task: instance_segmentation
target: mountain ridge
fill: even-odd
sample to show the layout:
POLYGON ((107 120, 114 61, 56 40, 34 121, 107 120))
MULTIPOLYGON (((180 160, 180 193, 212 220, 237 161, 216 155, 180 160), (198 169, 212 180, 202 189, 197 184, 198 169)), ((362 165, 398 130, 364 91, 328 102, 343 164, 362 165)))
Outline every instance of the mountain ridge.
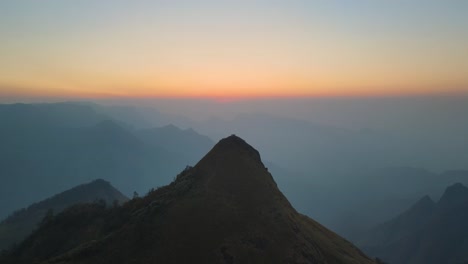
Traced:
POLYGON ((79 185, 55 195, 17 211, 0 222, 0 250, 6 249, 14 244, 19 242, 32 232, 47 214, 55 214, 59 213, 69 206, 80 203, 103 202, 109 205, 113 205, 115 200, 119 204, 125 202, 129 199, 121 193, 108 182, 101 179, 98 179, 88 183, 79 185))
POLYGON ((364 237, 358 244, 369 255, 378 257, 392 264, 437 264, 441 263, 456 264, 468 262, 468 247, 465 241, 468 234, 468 228, 466 224, 468 220, 468 188, 460 183, 456 183, 447 187, 444 193, 437 203, 425 196, 407 210, 393 219, 384 224, 377 226, 364 237))
POLYGON ((138 135, 138 131, 130 128, 117 119, 100 112, 100 108, 95 109, 92 105, 81 103, 52 103, 48 104, 16 104, 8 105, 0 104, 0 167, 4 176, 0 189, 0 219, 5 217, 13 211, 51 196, 63 190, 97 178, 108 180, 126 195, 130 195, 135 191, 145 194, 151 186, 158 186, 169 183, 173 176, 188 164, 195 164, 214 144, 201 135, 195 135, 190 131, 180 134, 169 133, 160 137, 156 134, 150 136, 160 142, 167 143, 163 147, 151 144, 138 135), (202 142, 199 144, 188 144, 191 142, 202 142))
POLYGON ((63 220, 79 218, 79 214, 72 217, 66 216, 81 210, 66 211, 52 220, 51 224, 39 230, 13 253, 13 261, 21 260, 26 263, 32 257, 41 255, 43 263, 69 264, 74 263, 86 264, 90 263, 187 263, 191 262, 206 263, 256 263, 260 262, 273 263, 374 263, 353 245, 306 216, 297 213, 277 187, 275 181, 262 162, 258 151, 237 136, 233 135, 220 141, 193 167, 188 167, 170 184, 152 191, 145 197, 133 199, 114 211, 103 212, 92 208, 82 208, 88 217, 78 227, 63 220), (99 237, 87 237, 69 247, 64 247, 68 240, 61 233, 82 234, 89 229, 98 231, 99 237), (110 229, 103 225, 109 218, 119 222, 110 229), (42 238, 41 246, 34 242, 42 238), (47 245, 57 245, 49 249, 47 245), (96 218, 105 220, 96 222, 96 218), (56 241, 63 241, 58 246, 56 241))
POLYGON ((437 204, 439 210, 449 210, 453 208, 461 205, 465 203, 468 203, 468 187, 465 187, 463 184, 459 183, 455 183, 452 185, 448 186, 437 204))

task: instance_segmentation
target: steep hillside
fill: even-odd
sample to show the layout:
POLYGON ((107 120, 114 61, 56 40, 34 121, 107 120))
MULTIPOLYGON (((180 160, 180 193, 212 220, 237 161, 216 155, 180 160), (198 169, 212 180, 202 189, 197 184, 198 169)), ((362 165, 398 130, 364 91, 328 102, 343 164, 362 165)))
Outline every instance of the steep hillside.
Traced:
POLYGON ((214 263, 350 263, 360 264, 373 263, 353 245, 306 216, 297 213, 277 187, 271 175, 264 166, 257 151, 237 136, 231 136, 222 140, 194 167, 189 167, 177 176, 176 180, 169 185, 150 192, 146 197, 134 199, 120 207, 106 210, 91 206, 70 208, 49 221, 1 261, 5 263, 30 263, 33 259, 39 263, 214 263))
POLYGON ((129 199, 121 193, 107 182, 103 180, 96 180, 87 184, 83 184, 53 196, 40 202, 33 204, 26 208, 17 211, 0 223, 0 250, 7 249, 12 245, 20 242, 35 229, 36 229, 47 213, 51 213, 55 214, 59 213, 68 207, 75 204, 102 201, 109 205, 113 205, 115 200, 119 204, 125 202, 129 199))

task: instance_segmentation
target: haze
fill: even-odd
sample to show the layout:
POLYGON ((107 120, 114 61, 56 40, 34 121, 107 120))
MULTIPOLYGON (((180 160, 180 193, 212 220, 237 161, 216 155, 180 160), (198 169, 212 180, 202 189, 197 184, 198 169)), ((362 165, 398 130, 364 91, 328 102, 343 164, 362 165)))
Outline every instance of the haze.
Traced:
MULTIPOLYGON (((344 1, 207 1, 52 1, 0 1, 0 218, 8 217, 0 223, 0 261, 13 259, 25 252, 47 252, 19 243, 37 228, 40 232, 28 239, 52 243, 30 243, 58 252, 54 245, 59 243, 42 227, 55 216, 48 209, 61 213, 68 208, 83 203, 92 203, 89 230, 104 229, 94 239, 131 223, 147 220, 148 229, 156 230, 149 219, 161 219, 156 208, 168 208, 186 198, 182 213, 169 221, 178 236, 178 220, 191 218, 183 213, 204 210, 206 219, 217 219, 211 212, 226 212, 225 222, 216 226, 230 226, 232 209, 242 205, 247 215, 261 211, 264 200, 273 208, 304 214, 352 242, 372 258, 379 257, 396 264, 468 263, 468 187, 468 57, 468 1, 344 1), (210 185, 211 178, 200 182, 198 163, 207 153, 211 153, 200 167, 217 181, 212 190, 199 189, 191 194, 201 199, 186 199, 191 187, 210 185), (248 197, 258 197, 258 203, 246 203, 248 197), (110 228, 105 228, 109 219, 117 219, 110 228), (230 200, 232 208, 217 202, 230 200), (105 220, 91 218, 95 215, 105 215, 105 220), (256 178, 255 185, 249 185, 250 178, 256 178)), ((348 250, 363 258, 367 258, 337 236, 340 246, 332 247, 333 255, 348 250)), ((261 256, 268 239, 249 237, 238 243, 252 243, 261 256)), ((73 250, 90 241, 84 239, 63 243, 73 250)), ((258 229, 266 234, 278 227, 276 218, 267 218, 272 227, 258 229)), ((299 233, 287 219, 286 226, 295 242, 299 233)), ((315 222, 308 222, 302 228, 316 236, 315 222)), ((231 259, 223 245, 219 254, 228 264, 231 259)), ((237 227, 243 231, 250 219, 242 219, 237 227)), ((137 243, 134 250, 150 249, 137 243)), ((143 226, 135 224, 136 230, 146 233, 143 226)), ((183 225, 188 230, 197 226, 183 225)), ((71 228, 78 235, 82 231, 71 228)))

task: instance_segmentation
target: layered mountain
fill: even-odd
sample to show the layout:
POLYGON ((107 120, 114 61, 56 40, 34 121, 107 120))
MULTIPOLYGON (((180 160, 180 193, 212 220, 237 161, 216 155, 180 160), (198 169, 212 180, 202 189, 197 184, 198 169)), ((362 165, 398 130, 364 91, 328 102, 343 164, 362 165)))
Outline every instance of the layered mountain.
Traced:
POLYGON ((8 248, 15 244, 20 242, 35 229, 37 228, 46 215, 59 213, 66 208, 76 204, 95 202, 104 203, 109 205, 122 204, 129 199, 108 182, 103 180, 96 180, 86 184, 83 184, 53 196, 40 202, 33 204, 28 207, 17 211, 0 223, 0 251, 8 248))
POLYGON ((242 139, 234 135, 220 141, 214 148, 193 167, 188 167, 169 185, 152 191, 142 198, 135 198, 120 207, 106 209, 91 205, 75 206, 52 218, 15 249, 3 256, 2 263, 29 263, 33 260, 37 263, 203 263, 352 263, 360 264, 374 263, 353 245, 313 220, 297 212, 280 191, 271 175, 262 163, 259 153, 242 139))
POLYGON ((468 262, 468 188, 459 183, 457 183, 448 187, 438 202, 434 203, 428 196, 424 197, 409 209, 392 220, 377 227, 364 236, 358 244, 368 255, 378 257, 392 264, 437 264, 441 263, 456 264, 468 262))
POLYGON ((150 106, 122 105, 103 105, 93 104, 93 107, 97 112, 104 113, 114 119, 119 120, 131 126, 135 129, 149 129, 155 127, 162 127, 169 124, 173 124, 178 127, 191 127, 193 122, 187 117, 175 114, 172 114, 162 111, 155 107, 150 106))
MULTIPOLYGON (((311 112, 306 118, 310 121, 287 118, 286 114, 258 113, 244 113, 227 120, 214 118, 193 125, 196 130, 213 138, 219 138, 227 133, 241 134, 249 142, 255 143, 265 160, 288 172, 274 171, 278 184, 293 204, 304 213, 310 216, 354 242, 362 232, 397 215, 425 194, 438 199, 443 192, 445 187, 456 182, 468 183, 468 171, 460 172, 460 176, 464 173, 464 179, 452 173, 435 174, 429 171, 441 171, 451 168, 467 168, 462 157, 466 157, 466 138, 439 135, 430 140, 421 136, 441 128, 446 129, 443 125, 429 129, 415 130, 417 137, 407 138, 408 132, 402 134, 388 128, 388 124, 378 127, 368 123, 364 126, 345 120, 350 126, 331 125, 330 118, 312 121, 316 116, 327 115, 328 111, 311 112), (288 135, 288 140, 284 140, 284 135, 288 135), (448 145, 448 139, 454 140, 448 145), (425 168, 430 170, 416 169, 412 168, 425 168), (309 192, 312 187, 315 192, 309 192)), ((459 130, 446 130, 449 135, 459 130)), ((395 115, 395 121, 400 119, 395 115)), ((351 107, 351 111, 357 110, 351 107)))
POLYGON ((187 159, 187 164, 193 164, 198 161, 201 157, 213 147, 214 143, 209 137, 200 134, 190 128, 186 129, 181 129, 171 124, 161 127, 152 128, 137 130, 136 135, 144 142, 150 145, 152 145, 174 152, 179 153, 187 159))
POLYGON ((65 189, 99 178, 112 182, 116 187, 127 195, 134 192, 147 193, 149 186, 167 185, 175 174, 188 164, 194 164, 212 145, 205 146, 205 150, 192 153, 188 158, 183 152, 181 147, 171 148, 169 144, 163 146, 151 143, 148 141, 171 142, 185 142, 200 139, 200 142, 205 142, 203 136, 197 137, 195 132, 187 130, 183 133, 162 133, 146 134, 145 138, 139 136, 139 133, 118 121, 110 119, 106 115, 97 112, 89 104, 65 103, 56 104, 24 104, 0 105, 0 214, 0 218, 5 217, 14 210, 44 199, 65 189), (200 155, 195 159, 196 154, 200 155))
MULTIPOLYGON (((320 214, 326 218, 316 216, 312 206, 311 210, 303 209, 307 213, 317 218, 321 222, 352 241, 357 242, 361 237, 363 233, 376 226, 393 218, 409 208, 413 204, 423 197, 427 195, 438 201, 445 191, 446 187, 458 182, 468 185, 468 171, 448 171, 441 173, 434 173, 424 169, 407 167, 394 167, 363 171, 359 175, 351 171, 346 180, 338 181, 333 185, 323 187, 322 195, 319 200, 324 199, 328 196, 337 197, 341 199, 328 199, 325 213, 320 214)), ((311 197, 305 190, 302 197, 311 197)), ((303 208, 293 200, 293 204, 303 208)))

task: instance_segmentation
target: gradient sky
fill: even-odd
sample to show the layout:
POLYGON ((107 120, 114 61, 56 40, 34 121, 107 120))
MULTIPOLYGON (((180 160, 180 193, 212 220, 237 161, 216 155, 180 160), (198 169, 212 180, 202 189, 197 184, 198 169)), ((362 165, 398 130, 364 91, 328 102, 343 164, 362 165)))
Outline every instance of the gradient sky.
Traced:
POLYGON ((143 97, 147 96, 220 97, 253 96, 391 95, 410 94, 468 92, 468 1, 460 0, 381 1, 373 0, 351 1, 311 0, 265 1, 177 1, 173 0, 159 1, 87 0, 73 1, 1 0, 0 8, 0 96, 72 96, 83 97, 120 96, 143 97))

